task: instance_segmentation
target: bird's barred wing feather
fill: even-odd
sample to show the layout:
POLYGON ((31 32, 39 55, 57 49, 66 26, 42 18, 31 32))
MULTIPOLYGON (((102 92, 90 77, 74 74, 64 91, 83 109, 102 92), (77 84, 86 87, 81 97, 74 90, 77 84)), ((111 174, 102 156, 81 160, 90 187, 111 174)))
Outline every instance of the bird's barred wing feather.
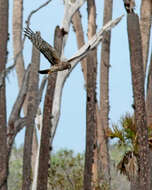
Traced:
POLYGON ((26 36, 30 39, 33 44, 48 60, 52 65, 58 64, 60 63, 60 59, 56 50, 49 44, 44 40, 42 38, 40 35, 40 33, 38 32, 34 33, 29 27, 27 28, 25 28, 24 32, 25 36, 26 36))

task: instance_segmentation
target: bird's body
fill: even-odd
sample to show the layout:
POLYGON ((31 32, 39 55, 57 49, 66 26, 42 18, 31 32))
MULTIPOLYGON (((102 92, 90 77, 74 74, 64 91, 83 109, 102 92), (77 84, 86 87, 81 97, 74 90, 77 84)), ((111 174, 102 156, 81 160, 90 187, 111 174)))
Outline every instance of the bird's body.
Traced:
POLYGON ((42 37, 41 37, 39 32, 34 33, 30 28, 25 28, 24 32, 26 37, 27 36, 30 39, 33 44, 45 57, 50 63, 53 67, 52 68, 40 71, 39 72, 39 73, 44 74, 49 74, 53 72, 61 71, 66 69, 70 69, 71 68, 71 64, 67 62, 62 62, 59 57, 57 51, 48 43, 44 40, 43 41, 42 37))

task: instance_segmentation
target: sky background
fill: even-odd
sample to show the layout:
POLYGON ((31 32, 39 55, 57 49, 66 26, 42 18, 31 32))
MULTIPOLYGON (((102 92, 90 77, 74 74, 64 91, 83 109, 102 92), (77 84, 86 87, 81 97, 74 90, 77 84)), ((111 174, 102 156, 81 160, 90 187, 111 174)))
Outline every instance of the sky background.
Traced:
MULTIPOLYGON (((72 149, 76 152, 83 152, 85 148, 86 106, 86 92, 84 86, 84 81, 80 65, 79 63, 76 68, 72 72, 66 82, 64 87, 62 99, 61 112, 59 123, 53 145, 54 150, 57 150, 61 148, 65 148, 72 149)), ((128 112, 132 112, 131 104, 133 103, 129 57, 126 21, 126 16, 121 21, 112 31, 111 47, 110 66, 110 85, 109 89, 110 97, 110 124, 118 122, 121 116, 128 112)), ((35 31, 40 31, 43 38, 51 44, 53 44, 54 32, 56 25, 61 25, 64 12, 63 0, 52 0, 51 3, 32 16, 30 27, 35 31)), ((18 88, 15 70, 13 70, 7 80, 7 108, 8 118, 18 92, 18 88)), ((72 56, 77 50, 77 46, 75 34, 72 27, 70 27, 69 35, 65 49, 65 56, 68 58, 72 56)), ((12 31, 12 13, 13 5, 12 0, 10 0, 9 25, 10 39, 8 45, 9 54, 8 59, 8 65, 13 64, 12 31)), ((32 10, 40 6, 45 1, 43 0, 36 1, 24 0, 24 27, 25 25, 25 21, 32 10)), ((97 16, 97 32, 102 27, 104 0, 96 0, 97 16)), ((113 19, 123 14, 126 14, 125 11, 122 0, 114 0, 113 9, 113 19)), ((24 58, 26 67, 30 63, 32 46, 30 41, 26 39, 24 51, 24 58)), ((85 3, 81 9, 83 28, 86 42, 87 40, 87 8, 85 3)), ((97 93, 99 99, 99 78, 101 43, 98 47, 98 70, 97 93)), ((24 129, 16 136, 16 144, 19 145, 24 142, 24 129)), ((41 54, 41 69, 48 68, 49 64, 45 58, 41 54)), ((136 12, 139 13, 140 4, 140 0, 137 3, 136 12)))

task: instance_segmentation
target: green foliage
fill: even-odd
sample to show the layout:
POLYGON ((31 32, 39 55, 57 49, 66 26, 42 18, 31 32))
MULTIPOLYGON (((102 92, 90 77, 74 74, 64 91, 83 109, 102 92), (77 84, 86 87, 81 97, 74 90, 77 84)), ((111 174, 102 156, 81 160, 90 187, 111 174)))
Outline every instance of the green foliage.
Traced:
POLYGON ((134 123, 134 117, 127 113, 125 116, 121 117, 120 122, 120 126, 115 124, 112 126, 112 130, 110 130, 108 131, 108 135, 111 139, 116 138, 118 139, 118 141, 117 145, 120 146, 126 147, 127 149, 132 150, 136 150, 137 148, 137 132, 136 127, 134 123))
POLYGON ((133 177, 137 176, 138 170, 138 150, 137 133, 137 129, 134 121, 134 117, 129 114, 126 114, 125 116, 121 118, 120 123, 121 127, 120 127, 117 125, 113 125, 113 127, 111 131, 109 133, 109 137, 114 138, 118 138, 119 140, 117 145, 119 146, 117 147, 125 147, 125 152, 123 152, 122 156, 118 163, 117 164, 117 168, 120 172, 120 173, 125 175, 130 181, 133 177))
POLYGON ((9 164, 10 167, 9 168, 8 186, 8 188, 10 190, 14 190, 21 189, 22 183, 22 166, 23 150, 23 146, 21 146, 18 150, 14 144, 13 149, 11 155, 10 161, 9 164))
POLYGON ((83 172, 84 160, 84 156, 81 154, 74 155, 73 151, 62 150, 56 153, 57 154, 52 155, 51 162, 51 167, 49 171, 49 189, 55 190, 59 189, 74 190, 79 190, 83 189, 83 172))
MULTIPOLYGON (((48 184, 48 190, 82 190, 83 188, 83 178, 84 158, 84 154, 76 154, 72 152, 74 151, 68 150, 61 150, 57 152, 52 154, 51 162, 49 171, 48 184)), ((20 147, 18 150, 14 145, 13 150, 11 155, 10 164, 10 169, 8 183, 9 190, 14 190, 21 189, 22 181, 22 165, 23 151, 23 147, 20 147)), ((122 157, 122 153, 126 150, 122 147, 118 149, 116 145, 110 145, 111 165, 111 178, 112 182, 111 189, 113 190, 117 189, 118 190, 124 189, 122 190, 128 190, 129 188, 129 184, 124 176, 120 175, 117 171, 115 166, 119 162, 122 157)), ((106 184, 102 183, 100 187, 96 186, 96 190, 106 189, 106 184)))

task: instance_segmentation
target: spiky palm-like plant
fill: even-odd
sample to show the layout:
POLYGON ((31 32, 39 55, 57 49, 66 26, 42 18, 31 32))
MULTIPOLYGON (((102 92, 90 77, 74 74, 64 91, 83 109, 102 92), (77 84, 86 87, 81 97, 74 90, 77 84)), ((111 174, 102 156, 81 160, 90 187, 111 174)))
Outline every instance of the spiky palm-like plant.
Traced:
MULTIPOLYGON (((134 118, 135 117, 128 113, 120 119, 120 126, 115 124, 113 126, 112 124, 112 129, 108 129, 107 134, 107 136, 111 138, 112 139, 117 138, 118 140, 118 145, 127 147, 126 151, 123 155, 121 160, 120 161, 117 166, 117 168, 120 172, 121 173, 127 176, 129 180, 130 180, 136 177, 138 172, 140 168, 139 169, 138 159, 139 161, 138 149, 137 132, 137 128, 135 124, 134 118)), ((149 126, 149 145, 151 149, 152 147, 152 126, 149 126)))

